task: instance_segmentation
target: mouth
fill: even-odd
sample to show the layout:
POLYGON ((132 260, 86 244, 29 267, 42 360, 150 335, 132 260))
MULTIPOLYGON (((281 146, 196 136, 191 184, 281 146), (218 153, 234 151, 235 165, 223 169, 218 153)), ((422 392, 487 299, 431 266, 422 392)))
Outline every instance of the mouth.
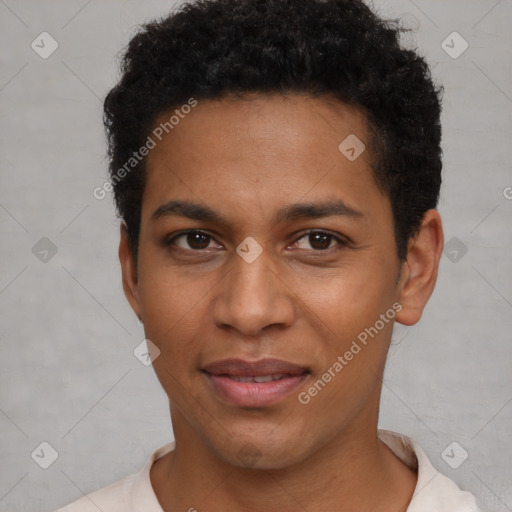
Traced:
POLYGON ((227 403, 241 407, 262 407, 277 403, 295 391, 304 381, 310 373, 306 367, 278 359, 265 359, 252 362, 239 359, 226 359, 205 366, 202 371, 208 380, 212 390, 217 396, 227 403))

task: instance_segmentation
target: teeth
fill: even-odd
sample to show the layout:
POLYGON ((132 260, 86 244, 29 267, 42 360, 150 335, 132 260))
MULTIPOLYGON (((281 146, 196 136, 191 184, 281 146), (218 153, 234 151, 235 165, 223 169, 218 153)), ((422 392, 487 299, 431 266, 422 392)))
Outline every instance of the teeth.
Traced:
POLYGON ((254 382, 261 383, 270 382, 278 379, 281 378, 281 375, 275 375, 277 376, 269 375, 267 376, 256 376, 253 378, 254 382))
POLYGON ((252 377, 231 376, 230 376, 230 378, 239 382, 251 382, 253 381, 252 377))
POLYGON ((230 378, 239 382, 250 382, 263 383, 270 382, 281 379, 287 375, 285 374, 275 374, 277 375, 256 376, 252 377, 234 376, 230 376, 230 378))

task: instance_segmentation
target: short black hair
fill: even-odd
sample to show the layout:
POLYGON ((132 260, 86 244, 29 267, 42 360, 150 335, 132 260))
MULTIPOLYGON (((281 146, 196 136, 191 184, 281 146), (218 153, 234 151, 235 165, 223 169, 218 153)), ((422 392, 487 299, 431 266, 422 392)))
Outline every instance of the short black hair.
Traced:
POLYGON ((360 0, 198 0, 185 3, 167 17, 145 24, 131 40, 123 54, 120 80, 107 96, 104 103, 104 121, 108 142, 109 168, 118 214, 125 221, 133 255, 137 259, 142 200, 145 181, 145 159, 141 158, 120 180, 118 172, 145 142, 159 116, 194 99, 216 99, 253 93, 298 93, 329 96, 363 111, 369 127, 372 169, 377 185, 390 197, 398 257, 402 260, 406 258, 408 241, 417 231, 426 211, 437 206, 441 181, 442 160, 440 115, 443 87, 434 85, 428 64, 418 51, 402 47, 400 37, 406 30, 398 20, 384 20, 360 0))

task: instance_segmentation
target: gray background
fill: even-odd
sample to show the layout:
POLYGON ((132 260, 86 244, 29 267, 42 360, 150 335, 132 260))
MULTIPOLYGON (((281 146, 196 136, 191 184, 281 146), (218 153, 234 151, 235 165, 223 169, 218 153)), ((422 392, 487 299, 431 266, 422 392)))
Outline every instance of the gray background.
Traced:
MULTIPOLYGON (((172 439, 167 400, 150 367, 143 366, 132 354, 145 335, 123 296, 117 257, 118 227, 110 196, 100 202, 91 195, 94 188, 103 184, 106 174, 101 101, 117 77, 117 54, 134 32, 136 25, 168 11, 172 3, 161 1, 72 1, 0 0, 0 149, 1 153, 0 222, 1 237, 0 424, 1 440, 0 511, 49 511, 138 469, 153 450, 172 439), (42 31, 48 31, 60 46, 48 59, 42 59, 30 46, 42 31), (58 459, 45 471, 30 456, 43 440, 48 442, 58 451, 58 459), (38 253, 45 236, 57 247, 56 255, 38 253)), ((511 381, 512 273, 510 220, 512 205, 511 144, 512 127, 511 0, 470 0, 375 0, 375 7, 386 16, 402 16, 409 26, 419 29, 413 38, 432 66, 435 79, 445 85, 443 121, 444 181, 440 205, 447 242, 451 240, 442 259, 438 286, 421 322, 412 328, 397 327, 386 373, 380 426, 407 434, 418 440, 438 469, 475 494, 483 510, 512 511, 511 468, 512 385, 511 381), (469 48, 455 60, 444 51, 440 43, 455 30, 469 43, 469 48), (455 440, 470 456, 458 469, 452 469, 440 455, 455 440)))

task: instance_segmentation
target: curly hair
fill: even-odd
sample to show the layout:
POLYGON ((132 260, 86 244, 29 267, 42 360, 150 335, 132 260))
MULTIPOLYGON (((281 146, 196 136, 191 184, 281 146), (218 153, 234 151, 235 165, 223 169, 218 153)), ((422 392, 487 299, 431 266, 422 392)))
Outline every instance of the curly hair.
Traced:
POLYGON ((122 180, 114 179, 116 173, 145 142, 158 116, 193 99, 214 99, 251 93, 305 93, 313 96, 328 95, 363 112, 369 126, 371 165, 375 183, 390 198, 398 258, 405 260, 409 239, 417 232, 426 211, 437 206, 441 181, 442 162, 440 113, 443 87, 434 85, 427 62, 418 52, 400 46, 400 34, 409 30, 401 26, 399 20, 383 20, 360 0, 199 0, 185 3, 167 17, 143 25, 127 46, 121 62, 121 78, 104 101, 104 122, 107 136, 110 176, 117 212, 126 224, 132 253, 137 260, 142 198, 145 181, 145 159, 141 159, 122 180))

